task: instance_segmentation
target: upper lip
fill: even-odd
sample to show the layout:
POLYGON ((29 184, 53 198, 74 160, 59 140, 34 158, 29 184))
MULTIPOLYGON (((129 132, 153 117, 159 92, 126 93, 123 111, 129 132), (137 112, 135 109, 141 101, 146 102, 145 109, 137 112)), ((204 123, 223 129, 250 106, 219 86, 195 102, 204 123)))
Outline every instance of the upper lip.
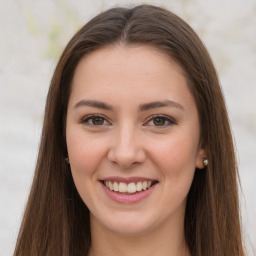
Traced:
POLYGON ((149 178, 141 177, 127 177, 113 176, 109 176, 111 177, 106 177, 99 180, 102 181, 110 181, 115 182, 113 181, 126 183, 128 184, 134 182, 134 183, 138 182, 149 181, 157 181, 157 180, 149 178))

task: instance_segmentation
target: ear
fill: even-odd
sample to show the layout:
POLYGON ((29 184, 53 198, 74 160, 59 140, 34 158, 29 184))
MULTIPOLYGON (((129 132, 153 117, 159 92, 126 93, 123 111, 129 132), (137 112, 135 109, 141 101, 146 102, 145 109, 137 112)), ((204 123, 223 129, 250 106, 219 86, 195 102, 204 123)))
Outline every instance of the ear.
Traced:
POLYGON ((203 160, 206 159, 207 159, 207 154, 205 149, 204 148, 203 146, 202 148, 202 143, 199 147, 196 160, 196 167, 199 169, 204 169, 205 165, 204 167, 203 160))

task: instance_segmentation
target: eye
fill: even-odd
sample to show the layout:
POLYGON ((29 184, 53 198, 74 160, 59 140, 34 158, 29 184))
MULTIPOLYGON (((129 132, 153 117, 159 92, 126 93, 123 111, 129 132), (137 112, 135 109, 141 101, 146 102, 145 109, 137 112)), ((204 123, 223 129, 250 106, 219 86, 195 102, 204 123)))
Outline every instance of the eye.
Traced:
POLYGON ((146 124, 146 125, 160 127, 164 127, 175 124, 177 123, 171 118, 167 116, 163 115, 156 115, 152 116, 146 124))
POLYGON ((82 121, 82 123, 89 124, 87 125, 94 126, 98 126, 107 125, 111 124, 102 116, 98 115, 92 115, 85 117, 82 121))

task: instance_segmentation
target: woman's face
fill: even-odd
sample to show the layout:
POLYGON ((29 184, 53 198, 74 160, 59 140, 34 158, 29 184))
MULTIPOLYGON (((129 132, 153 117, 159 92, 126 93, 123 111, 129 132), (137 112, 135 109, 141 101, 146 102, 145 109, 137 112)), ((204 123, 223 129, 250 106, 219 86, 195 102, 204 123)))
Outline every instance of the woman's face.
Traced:
POLYGON ((206 155, 199 142, 200 133, 198 112, 193 98, 190 92, 181 67, 162 53, 148 46, 120 46, 102 48, 92 53, 83 58, 77 66, 72 84, 72 90, 68 106, 66 133, 68 152, 72 174, 77 189, 82 199, 90 210, 92 225, 121 234, 133 234, 151 231, 158 228, 183 222, 187 195, 191 185, 196 167, 203 168, 202 159, 206 155))

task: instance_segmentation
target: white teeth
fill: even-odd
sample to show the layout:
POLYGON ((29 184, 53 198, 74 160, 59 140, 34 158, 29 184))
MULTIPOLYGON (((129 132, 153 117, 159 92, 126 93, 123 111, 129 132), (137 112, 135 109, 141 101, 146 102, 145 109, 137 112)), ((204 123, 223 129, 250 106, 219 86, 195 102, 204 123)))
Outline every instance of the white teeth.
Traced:
POLYGON ((138 182, 136 188, 137 191, 142 191, 142 182, 138 182))
POLYGON ((113 190, 113 186, 112 182, 109 181, 109 189, 112 190, 113 190))
POLYGON ((136 187, 135 183, 129 183, 127 188, 127 192, 129 193, 133 193, 136 192, 136 187))
POLYGON ((147 188, 147 181, 143 181, 142 186, 143 190, 146 190, 147 188))
POLYGON ((119 186, 117 182, 114 182, 113 184, 113 188, 115 192, 118 192, 119 190, 119 186))
POLYGON ((123 193, 127 192, 127 184, 122 182, 120 182, 119 185, 119 192, 125 192, 123 193))
POLYGON ((139 192, 143 190, 147 190, 152 184, 152 181, 140 181, 136 183, 132 182, 128 184, 124 183, 125 182, 120 182, 120 183, 116 181, 113 182, 109 181, 104 181, 105 186, 107 187, 111 190, 116 192, 127 193, 134 193, 137 191, 139 192))

